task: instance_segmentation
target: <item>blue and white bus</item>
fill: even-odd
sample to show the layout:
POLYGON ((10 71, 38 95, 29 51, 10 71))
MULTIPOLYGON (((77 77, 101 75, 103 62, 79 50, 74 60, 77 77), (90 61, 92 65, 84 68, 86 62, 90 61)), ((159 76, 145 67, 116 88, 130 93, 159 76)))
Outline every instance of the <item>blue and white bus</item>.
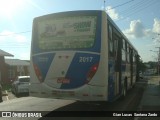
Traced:
POLYGON ((47 15, 35 18, 33 22, 33 27, 31 49, 31 76, 30 95, 37 97, 53 98, 64 99, 71 99, 83 101, 112 101, 116 99, 121 96, 125 96, 128 89, 135 85, 137 73, 138 52, 107 14, 103 11, 97 10, 87 10, 85 11, 73 11, 57 13, 47 15))

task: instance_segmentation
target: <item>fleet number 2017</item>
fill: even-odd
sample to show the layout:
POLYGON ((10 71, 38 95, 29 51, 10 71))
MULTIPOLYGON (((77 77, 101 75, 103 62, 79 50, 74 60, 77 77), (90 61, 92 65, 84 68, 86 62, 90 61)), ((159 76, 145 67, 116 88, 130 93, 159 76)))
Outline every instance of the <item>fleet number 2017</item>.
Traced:
POLYGON ((94 57, 79 57, 79 62, 92 62, 93 58, 94 57))

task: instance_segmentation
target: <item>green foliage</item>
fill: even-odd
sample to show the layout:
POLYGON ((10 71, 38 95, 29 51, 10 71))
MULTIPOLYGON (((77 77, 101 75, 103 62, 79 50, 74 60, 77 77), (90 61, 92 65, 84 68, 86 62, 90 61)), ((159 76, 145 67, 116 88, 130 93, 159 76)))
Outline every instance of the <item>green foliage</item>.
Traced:
POLYGON ((138 66, 139 71, 145 72, 145 71, 147 68, 145 64, 145 62, 144 64, 142 60, 140 60, 138 66))
POLYGON ((2 90, 6 90, 10 91, 11 87, 11 85, 9 84, 3 84, 2 86, 2 90))

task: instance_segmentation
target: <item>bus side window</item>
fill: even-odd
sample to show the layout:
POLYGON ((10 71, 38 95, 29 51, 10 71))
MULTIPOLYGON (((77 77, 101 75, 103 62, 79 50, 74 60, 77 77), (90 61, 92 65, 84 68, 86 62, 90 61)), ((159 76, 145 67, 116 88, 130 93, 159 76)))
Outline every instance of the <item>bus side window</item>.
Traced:
POLYGON ((118 55, 117 57, 118 51, 118 41, 119 39, 116 33, 114 32, 113 31, 113 36, 114 46, 114 50, 113 48, 114 52, 113 55, 114 53, 114 58, 117 60, 118 55))
POLYGON ((125 41, 126 40, 122 39, 122 61, 124 61, 125 63, 126 59, 126 48, 125 41))
POLYGON ((114 57, 113 56, 113 45, 112 32, 112 28, 108 23, 108 27, 109 35, 108 33, 109 45, 109 52, 110 56, 114 57))
POLYGON ((130 52, 129 50, 130 56, 130 61, 133 62, 133 50, 130 46, 130 52))
POLYGON ((118 55, 117 57, 118 51, 118 39, 115 39, 114 42, 114 49, 115 57, 117 60, 118 55))
POLYGON ((136 61, 136 54, 134 50, 133 55, 133 62, 135 65, 136 61))
POLYGON ((132 55, 133 59, 133 66, 134 64, 133 69, 133 73, 136 74, 136 65, 135 67, 136 63, 136 57, 134 49, 133 51, 133 57, 132 55))
POLYGON ((127 58, 126 56, 127 60, 126 60, 129 64, 130 60, 130 54, 129 49, 129 45, 130 44, 126 43, 126 51, 127 49, 126 54, 127 58))

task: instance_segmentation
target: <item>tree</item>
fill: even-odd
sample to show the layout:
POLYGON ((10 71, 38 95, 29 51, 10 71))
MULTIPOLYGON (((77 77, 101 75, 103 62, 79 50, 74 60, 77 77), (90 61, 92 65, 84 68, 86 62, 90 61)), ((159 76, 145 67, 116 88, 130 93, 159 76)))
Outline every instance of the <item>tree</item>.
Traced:
POLYGON ((145 72, 146 68, 147 68, 145 64, 146 63, 142 63, 144 62, 140 59, 138 65, 138 71, 140 71, 145 72))

